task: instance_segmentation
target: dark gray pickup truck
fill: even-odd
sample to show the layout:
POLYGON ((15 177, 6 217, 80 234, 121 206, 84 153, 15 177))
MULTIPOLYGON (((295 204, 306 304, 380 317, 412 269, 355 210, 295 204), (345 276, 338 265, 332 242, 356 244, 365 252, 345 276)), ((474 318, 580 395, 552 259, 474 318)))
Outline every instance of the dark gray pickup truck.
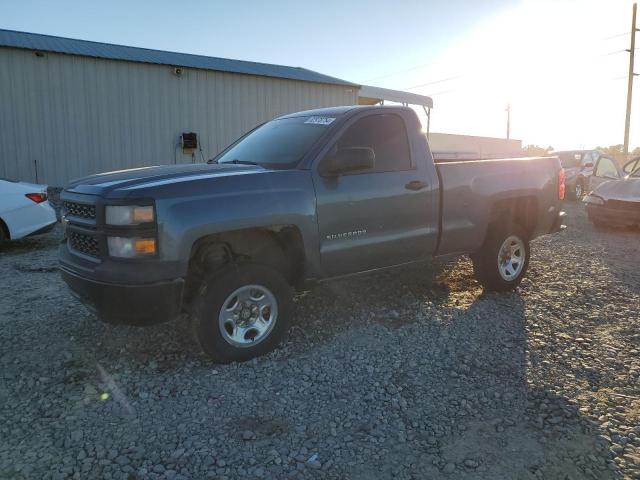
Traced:
POLYGON ((341 107, 290 114, 271 121, 249 132, 207 164, 160 166, 100 174, 73 182, 62 194, 66 238, 58 254, 63 278, 77 297, 94 308, 100 318, 107 322, 143 325, 166 321, 188 312, 202 350, 219 362, 242 361, 274 349, 287 331, 292 317, 292 290, 316 281, 447 256, 470 254, 478 280, 488 290, 508 290, 518 285, 526 271, 530 256, 529 240, 561 229, 561 204, 564 194, 564 175, 557 158, 532 158, 435 163, 414 110, 401 107, 341 107))

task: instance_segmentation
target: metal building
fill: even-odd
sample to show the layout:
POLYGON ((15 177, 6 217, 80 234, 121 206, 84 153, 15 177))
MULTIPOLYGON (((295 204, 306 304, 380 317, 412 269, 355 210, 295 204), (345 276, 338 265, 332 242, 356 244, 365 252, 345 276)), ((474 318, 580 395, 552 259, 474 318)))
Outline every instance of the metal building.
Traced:
POLYGON ((435 158, 441 161, 450 160, 450 161, 483 158, 502 158, 523 156, 522 141, 515 139, 496 138, 431 132, 429 136, 429 144, 435 158))
POLYGON ((358 85, 305 69, 299 68, 152 50, 5 30, 0 30, 0 176, 61 186, 72 179, 92 173, 157 164, 198 162, 213 156, 242 134, 259 124, 284 113, 326 106, 358 104, 358 85), (182 148, 181 133, 192 132, 197 134, 198 148, 182 148))

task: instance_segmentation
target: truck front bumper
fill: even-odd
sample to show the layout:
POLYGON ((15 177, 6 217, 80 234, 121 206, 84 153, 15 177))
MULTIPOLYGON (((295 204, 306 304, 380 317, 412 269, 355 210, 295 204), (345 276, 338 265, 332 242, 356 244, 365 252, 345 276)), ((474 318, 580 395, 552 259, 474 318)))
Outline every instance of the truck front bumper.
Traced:
POLYGON ((105 283, 83 277, 62 267, 60 269, 63 279, 71 289, 72 294, 97 313, 99 319, 108 323, 135 325, 139 326, 156 324, 174 319, 180 314, 184 284, 184 280, 180 278, 175 280, 146 284, 137 284, 133 285, 105 283))

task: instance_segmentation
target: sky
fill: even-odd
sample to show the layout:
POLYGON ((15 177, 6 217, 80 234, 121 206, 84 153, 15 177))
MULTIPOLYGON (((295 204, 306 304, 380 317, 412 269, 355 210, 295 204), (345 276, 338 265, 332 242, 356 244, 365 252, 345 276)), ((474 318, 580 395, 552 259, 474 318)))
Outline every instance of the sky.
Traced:
MULTIPOLYGON (((511 105, 511 138, 523 139, 523 143, 565 149, 621 144, 623 140, 628 66, 632 2, 628 0, 420 0, 326 0, 315 2, 292 0, 248 1, 165 1, 111 0, 107 2, 28 0, 0 0, 0 28, 165 50, 304 67, 357 83, 402 90, 433 96, 434 104, 431 131, 500 137, 506 134, 506 105, 511 105)), ((640 88, 637 81, 632 113, 631 147, 640 146, 640 88)), ((640 73, 640 50, 635 67, 640 73)))

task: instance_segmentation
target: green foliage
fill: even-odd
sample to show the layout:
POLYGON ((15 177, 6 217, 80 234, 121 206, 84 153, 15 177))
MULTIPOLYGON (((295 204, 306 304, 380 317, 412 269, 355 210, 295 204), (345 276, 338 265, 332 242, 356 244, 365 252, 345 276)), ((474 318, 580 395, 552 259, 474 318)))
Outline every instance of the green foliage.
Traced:
POLYGON ((537 145, 528 145, 524 147, 526 155, 531 157, 542 156, 548 156, 553 149, 553 147, 549 146, 546 148, 541 147, 537 145))
POLYGON ((617 145, 612 145, 608 147, 597 147, 596 149, 609 156, 616 158, 623 155, 623 150, 624 146, 621 144, 615 144, 617 145))
POLYGON ((606 147, 597 147, 596 149, 609 156, 613 158, 621 165, 625 163, 631 158, 640 155, 640 147, 636 147, 632 152, 631 150, 628 157, 624 155, 624 144, 617 144, 606 147))

